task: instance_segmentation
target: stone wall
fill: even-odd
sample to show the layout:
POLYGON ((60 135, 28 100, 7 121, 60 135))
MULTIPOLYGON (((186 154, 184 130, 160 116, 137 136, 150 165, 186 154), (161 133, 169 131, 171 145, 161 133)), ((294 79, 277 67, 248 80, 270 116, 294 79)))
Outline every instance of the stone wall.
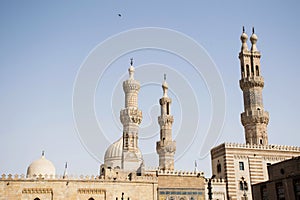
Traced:
POLYGON ((85 177, 77 178, 64 178, 66 179, 58 178, 51 179, 29 178, 21 178, 25 176, 16 178, 11 176, 3 176, 0 180, 0 200, 14 200, 18 199, 23 200, 34 200, 36 197, 44 200, 59 200, 63 199, 70 200, 87 200, 92 197, 95 200, 107 200, 105 199, 113 200, 118 197, 119 200, 124 192, 124 198, 132 200, 138 200, 142 199, 149 200, 157 200, 157 181, 154 179, 144 178, 139 178, 139 180, 131 180, 123 181, 107 180, 96 178, 93 179, 85 177))

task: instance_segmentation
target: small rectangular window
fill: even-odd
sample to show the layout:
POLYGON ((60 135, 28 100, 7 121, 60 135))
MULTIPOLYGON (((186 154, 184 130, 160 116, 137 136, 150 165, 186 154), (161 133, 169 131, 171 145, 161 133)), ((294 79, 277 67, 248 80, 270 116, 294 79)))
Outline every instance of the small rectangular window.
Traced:
POLYGON ((240 170, 244 170, 244 162, 239 162, 239 168, 240 170))
POLYGON ((262 185, 260 188, 261 194, 261 199, 264 200, 268 200, 268 193, 266 185, 262 185))
POLYGON ((285 193, 284 188, 282 182, 277 183, 275 185, 276 189, 277 197, 278 200, 285 200, 285 193))

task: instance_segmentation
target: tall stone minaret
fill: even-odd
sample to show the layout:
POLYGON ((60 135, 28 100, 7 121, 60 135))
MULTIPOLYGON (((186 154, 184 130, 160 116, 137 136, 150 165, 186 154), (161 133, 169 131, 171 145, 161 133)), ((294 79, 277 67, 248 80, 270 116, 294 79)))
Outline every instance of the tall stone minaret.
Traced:
POLYGON ((247 43, 248 36, 245 32, 243 26, 243 32, 241 36, 242 47, 239 56, 241 68, 241 74, 240 87, 243 91, 244 107, 244 111, 241 115, 241 121, 244 127, 245 131, 246 144, 256 144, 267 145, 268 143, 267 127, 269 120, 269 114, 264 110, 262 94, 262 90, 264 86, 264 80, 261 75, 260 60, 261 54, 257 49, 256 45, 258 38, 254 32, 254 27, 250 39, 252 45, 250 51, 248 50, 247 43))
POLYGON ((123 88, 125 95, 125 108, 121 110, 120 115, 120 119, 123 126, 123 143, 122 164, 122 168, 126 171, 136 171, 142 166, 143 160, 141 153, 138 147, 138 135, 139 125, 142 120, 142 111, 138 107, 138 94, 140 87, 140 83, 136 80, 134 80, 134 72, 135 70, 133 66, 133 59, 131 59, 129 70, 128 68, 129 74, 129 78, 123 82, 123 88))
POLYGON ((163 96, 159 101, 161 108, 161 114, 158 118, 158 120, 160 127, 160 141, 157 142, 156 147, 157 152, 159 155, 159 169, 166 170, 174 170, 174 156, 176 149, 176 142, 172 140, 172 125, 174 120, 172 114, 171 116, 170 107, 172 100, 172 99, 168 97, 167 93, 168 89, 168 85, 166 81, 166 76, 165 74, 163 85, 162 83, 163 92, 163 96))

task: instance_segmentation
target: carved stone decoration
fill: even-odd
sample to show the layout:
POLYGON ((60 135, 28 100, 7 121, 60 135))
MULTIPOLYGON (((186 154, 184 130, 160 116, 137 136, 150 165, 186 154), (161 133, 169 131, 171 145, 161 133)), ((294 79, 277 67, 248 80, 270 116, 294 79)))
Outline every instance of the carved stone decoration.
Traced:
POLYGON ((97 188, 80 188, 76 191, 80 194, 105 194, 106 192, 106 190, 105 189, 97 188))
POLYGON ((53 193, 52 188, 24 188, 22 191, 23 194, 40 194, 53 193))

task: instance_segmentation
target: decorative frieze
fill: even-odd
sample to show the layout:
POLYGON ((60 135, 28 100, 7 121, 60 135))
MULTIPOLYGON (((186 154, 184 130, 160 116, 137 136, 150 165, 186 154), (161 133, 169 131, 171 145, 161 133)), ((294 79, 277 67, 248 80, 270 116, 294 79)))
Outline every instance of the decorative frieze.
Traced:
POLYGON ((97 188, 80 188, 76 191, 80 194, 105 194, 106 190, 105 189, 97 188))
POLYGON ((24 188, 22 191, 23 194, 42 194, 53 193, 52 188, 24 188))

